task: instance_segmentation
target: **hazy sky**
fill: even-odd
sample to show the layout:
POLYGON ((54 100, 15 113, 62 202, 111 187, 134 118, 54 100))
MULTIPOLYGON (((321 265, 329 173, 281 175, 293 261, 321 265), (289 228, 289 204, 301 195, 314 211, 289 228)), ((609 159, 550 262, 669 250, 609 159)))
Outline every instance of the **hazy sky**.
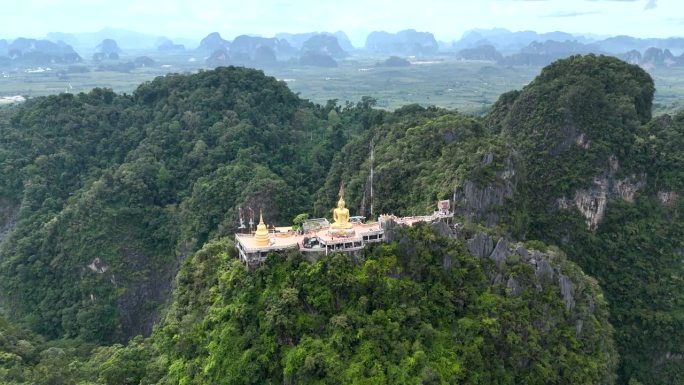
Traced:
POLYGON ((438 40, 450 41, 459 38, 464 31, 474 28, 504 27, 515 31, 528 29, 544 32, 559 30, 568 32, 607 35, 627 34, 640 37, 684 36, 684 1, 680 0, 469 0, 346 0, 338 1, 316 0, 64 0, 16 0, 4 6, 0 15, 0 38, 13 38, 18 36, 43 37, 48 32, 93 32, 105 27, 122 28, 171 37, 200 38, 213 31, 219 31, 224 38, 231 39, 240 34, 253 34, 271 36, 277 32, 296 32, 345 30, 355 45, 363 45, 366 35, 373 30, 386 30, 392 32, 408 28, 433 32, 438 40))

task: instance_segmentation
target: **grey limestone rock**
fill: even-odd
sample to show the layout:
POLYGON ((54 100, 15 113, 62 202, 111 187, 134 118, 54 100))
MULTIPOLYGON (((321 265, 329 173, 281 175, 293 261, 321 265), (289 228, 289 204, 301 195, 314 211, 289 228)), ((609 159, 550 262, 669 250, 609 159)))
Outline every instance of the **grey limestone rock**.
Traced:
POLYGON ((529 261, 530 257, 528 250, 525 247, 521 245, 516 248, 516 254, 520 256, 525 262, 529 261))
POLYGON ((512 196, 512 190, 511 186, 489 184, 484 186, 481 186, 471 181, 467 181, 464 185, 463 190, 463 197, 467 206, 476 211, 483 211, 488 209, 493 206, 501 206, 504 202, 505 198, 512 196))
POLYGON ((432 229, 442 236, 447 237, 453 237, 454 233, 447 223, 446 223, 442 221, 432 222, 431 227, 432 229))
POLYGON ((517 280, 512 277, 509 277, 506 286, 510 291, 513 296, 517 296, 521 294, 522 292, 522 288, 518 282, 517 280))
POLYGON ((592 185, 588 188, 575 191, 574 198, 570 199, 563 197, 557 200, 557 206, 561 209, 568 209, 575 206, 582 214, 585 218, 587 226, 590 230, 595 230, 605 215, 605 209, 609 200, 616 200, 620 199, 627 202, 633 203, 637 192, 645 186, 646 175, 642 174, 638 175, 634 174, 622 179, 616 179, 616 173, 620 167, 618 158, 614 156, 610 156, 608 160, 608 169, 595 177, 592 185))
POLYGON ((483 156, 482 163, 483 166, 487 166, 493 163, 494 157, 492 153, 488 153, 483 156))
POLYGON ((561 291, 567 310, 572 310, 575 306, 575 302, 573 294, 574 287, 572 281, 566 276, 560 273, 558 281, 561 291))
POLYGON ((503 238, 500 238, 497 243, 496 246, 492 252, 489 257, 496 262, 497 266, 501 264, 510 254, 507 241, 503 238))
POLYGON ((471 255, 481 258, 484 258, 490 255, 493 249, 493 243, 490 237, 483 233, 478 233, 472 238, 467 241, 467 248, 471 255))
POLYGON ((576 331, 576 337, 578 337, 578 338, 582 335, 583 325, 583 320, 581 319, 577 319, 575 323, 576 331))
MULTIPOLYGON (((505 204, 506 200, 513 197, 517 178, 517 174, 512 156, 508 156, 503 159, 504 167, 496 171, 496 180, 485 183, 481 181, 473 180, 464 180, 462 187, 458 187, 454 192, 454 198, 456 202, 456 213, 476 222, 484 221, 487 226, 492 226, 498 223, 499 219, 499 215, 498 208, 505 204)), ((485 168, 490 167, 495 167, 495 155, 491 153, 486 153, 481 160, 481 167, 485 168)))
POLYGON ((380 221, 381 227, 385 232, 384 238, 386 242, 390 242, 394 241, 397 237, 401 228, 401 225, 397 223, 394 219, 390 218, 385 218, 380 221))
POLYGON ((553 278, 554 272, 553 268, 549 262, 546 258, 539 258, 541 259, 537 259, 535 274, 537 277, 544 277, 553 278))

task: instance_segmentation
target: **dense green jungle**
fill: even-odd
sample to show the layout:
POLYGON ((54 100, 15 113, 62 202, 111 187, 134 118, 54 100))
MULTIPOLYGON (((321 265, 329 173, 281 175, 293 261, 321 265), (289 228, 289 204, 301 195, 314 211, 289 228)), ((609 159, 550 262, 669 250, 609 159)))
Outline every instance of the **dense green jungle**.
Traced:
POLYGON ((409 105, 390 111, 378 108, 376 100, 367 96, 356 102, 315 104, 290 91, 286 83, 247 67, 222 67, 189 75, 170 74, 142 84, 131 94, 118 94, 109 89, 32 98, 23 104, 0 108, 0 384, 659 384, 684 384, 684 117, 684 111, 653 116, 654 79, 639 67, 609 56, 579 55, 555 61, 523 88, 505 93, 480 117, 440 108, 409 105), (328 218, 342 183, 352 215, 370 215, 371 151, 373 162, 374 214, 429 214, 438 199, 451 199, 455 208, 455 225, 438 223, 392 228, 387 243, 367 247, 361 259, 336 253, 311 261, 296 252, 270 255, 263 265, 248 270, 238 259, 232 235, 239 226, 238 207, 261 208, 266 222, 288 225, 301 213, 328 218))

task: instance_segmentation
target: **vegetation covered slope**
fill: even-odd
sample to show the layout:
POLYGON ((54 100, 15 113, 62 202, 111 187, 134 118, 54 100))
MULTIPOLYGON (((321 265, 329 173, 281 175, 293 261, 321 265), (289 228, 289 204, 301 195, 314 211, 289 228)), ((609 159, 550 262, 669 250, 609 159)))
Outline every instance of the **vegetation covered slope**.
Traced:
POLYGON ((542 255, 532 250, 532 260, 513 255, 501 263, 468 255, 462 242, 438 236, 425 225, 404 231, 393 244, 376 247, 360 265, 344 255, 327 256, 312 264, 299 255, 272 256, 266 265, 251 272, 235 259, 234 243, 224 240, 210 242, 185 262, 178 275, 175 298, 161 327, 147 340, 134 339, 125 346, 51 346, 32 334, 15 329, 2 329, 4 351, 0 381, 11 385, 33 383, 78 384, 332 383, 432 383, 579 383, 613 383, 617 356, 612 343, 612 328, 607 321, 607 306, 596 282, 554 250, 542 255), (569 308, 562 283, 574 287, 576 302, 569 308), (549 272, 534 266, 548 262, 549 272), (557 273, 562 281, 552 279, 557 273))
POLYGON ((681 262, 684 254, 684 224, 681 195, 684 191, 684 115, 662 116, 651 120, 650 110, 654 83, 644 71, 611 58, 587 56, 559 61, 548 68, 517 97, 501 124, 505 136, 510 137, 521 155, 525 166, 513 200, 515 207, 508 218, 513 234, 558 244, 605 288, 611 308, 611 320, 617 329, 617 341, 622 360, 620 374, 623 382, 633 378, 648 384, 684 382, 684 329, 684 266, 681 262))
POLYGON ((0 126, 0 196, 4 212, 17 212, 12 231, 2 243, 0 254, 0 295, 9 313, 48 337, 78 337, 89 341, 114 342, 141 333, 149 333, 160 306, 166 301, 179 259, 217 233, 232 233, 238 224, 237 206, 265 211, 266 221, 282 223, 310 207, 309 197, 327 172, 334 150, 344 144, 348 133, 361 127, 358 122, 370 106, 315 106, 298 98, 284 85, 258 71, 241 68, 222 68, 190 76, 170 75, 140 86, 133 95, 117 95, 110 91, 97 89, 87 94, 67 94, 35 99, 3 113, 10 116, 0 126))
POLYGON ((166 317, 150 339, 132 339, 127 346, 89 347, 52 346, 39 339, 33 343, 23 340, 19 330, 10 330, 0 342, 1 363, 0 382, 10 384, 44 383, 61 384, 279 384, 443 384, 520 383, 533 384, 564 383, 589 384, 614 383, 617 360, 605 301, 597 284, 555 249, 544 253, 532 250, 499 261, 470 255, 463 241, 439 235, 426 224, 398 231, 392 244, 375 246, 360 263, 340 254, 325 256, 312 263, 299 254, 271 255, 266 264, 255 270, 248 270, 236 259, 234 243, 226 238, 212 241, 184 261, 177 278, 177 287, 166 317), (568 306, 568 287, 573 294, 572 305, 568 306))
MULTIPOLYGON (((617 357, 611 341, 612 328, 607 321, 607 308, 597 284, 559 254, 552 258, 553 268, 563 272, 581 293, 574 311, 567 307, 559 284, 521 259, 511 258, 498 267, 491 259, 480 259, 470 255, 462 242, 437 235, 426 224, 402 231, 391 244, 374 247, 360 264, 344 255, 324 256, 312 264, 296 253, 285 256, 272 255, 266 264, 251 272, 235 260, 233 244, 227 241, 210 243, 185 263, 179 274, 175 299, 164 322, 152 338, 153 351, 161 355, 139 376, 146 382, 166 384, 253 383, 292 384, 474 384, 489 383, 512 384, 584 384, 613 383, 617 357), (506 288, 506 282, 494 279, 499 273, 514 278, 522 285, 519 289, 506 288), (577 329, 578 318, 584 326, 577 329)), ((549 254, 537 257, 548 261, 549 254)))
POLYGON ((374 131, 347 145, 336 157, 319 202, 330 201, 340 177, 336 164, 353 164, 356 169, 341 177, 350 188, 348 202, 355 211, 369 208, 370 141, 374 143, 375 161, 374 199, 375 213, 411 214, 428 211, 437 199, 455 199, 457 212, 474 221, 502 227, 514 239, 538 239, 559 246, 603 286, 611 307, 611 319, 616 328, 618 348, 621 356, 620 383, 633 379, 646 384, 678 383, 684 381, 684 332, 684 289, 682 257, 684 253, 684 221, 681 216, 684 187, 684 113, 650 118, 653 82, 644 71, 613 58, 588 55, 561 60, 544 69, 539 77, 522 90, 503 95, 490 113, 482 120, 451 114, 435 117, 419 107, 410 107, 418 111, 401 123, 387 120, 374 131))
MULTIPOLYGON (((522 90, 504 94, 487 117, 477 118, 439 109, 407 106, 392 113, 374 110, 372 98, 356 104, 316 106, 298 99, 282 84, 249 69, 225 68, 193 75, 172 75, 141 86, 133 95, 116 95, 106 90, 36 99, 10 113, 9 123, 0 124, 0 196, 2 228, 12 228, 0 246, 0 294, 10 317, 49 337, 68 337, 108 344, 149 330, 170 291, 172 278, 181 261, 195 249, 237 228, 237 206, 265 207, 266 221, 284 223, 302 211, 326 216, 342 182, 352 213, 370 214, 370 152, 374 151, 373 213, 417 214, 432 210, 436 199, 454 199, 459 216, 491 227, 508 238, 556 244, 604 287, 620 359, 618 383, 666 384, 683 382, 684 310, 682 267, 684 228, 681 216, 683 185, 682 135, 684 115, 650 117, 653 82, 642 70, 614 59, 589 55, 558 61, 522 90)), ((251 274, 229 264, 221 252, 204 250, 180 273, 177 295, 164 324, 150 341, 133 340, 128 347, 112 346, 93 351, 91 358, 77 358, 87 374, 100 367, 104 377, 84 375, 78 378, 108 383, 171 382, 184 378, 197 384, 225 375, 238 380, 247 374, 264 381, 314 382, 345 375, 369 358, 382 356, 371 345, 366 352, 333 344, 332 318, 360 309, 361 294, 330 309, 326 302, 292 304, 321 277, 301 277, 302 272, 328 268, 335 258, 310 265, 297 258, 270 261, 268 267, 251 274), (337 358, 331 363, 315 355, 288 356, 303 341, 306 352, 320 351, 337 358), (300 358, 308 372, 287 369, 300 358), (236 330, 265 338, 245 341, 236 330), (280 293, 285 287, 298 289, 296 296, 280 293), (268 312, 276 305, 287 317, 268 312), (206 272, 217 268, 225 277, 206 272), (237 351, 232 342, 247 343, 237 351), (217 309, 204 317, 205 308, 217 309)), ((377 248, 368 263, 394 265, 369 287, 361 280, 348 282, 354 290, 382 290, 374 294, 394 307, 409 327, 397 331, 410 345, 388 343, 383 378, 455 378, 480 382, 552 379, 569 380, 563 366, 574 361, 578 382, 611 382, 611 360, 584 349, 578 356, 565 355, 580 349, 569 330, 536 346, 522 344, 526 351, 509 350, 523 361, 514 364, 486 349, 501 343, 505 351, 516 347, 501 334, 480 340, 482 350, 459 351, 457 346, 432 345, 419 357, 413 354, 430 341, 423 338, 406 309, 431 303, 391 297, 395 281, 420 294, 423 278, 396 273, 410 271, 403 262, 438 256, 389 248, 377 248), (463 360, 475 351, 492 364, 472 373, 463 360), (565 359, 533 368, 524 365, 547 356, 548 350, 565 359), (435 357, 439 348, 463 368, 443 368, 435 357), (411 358, 417 371, 406 372, 401 360, 411 358)), ((505 314, 520 298, 496 291, 486 263, 460 284, 435 272, 432 283, 475 285, 474 308, 457 313, 484 322, 480 295, 489 292, 507 305, 495 308, 505 314)), ((468 342, 468 325, 442 322, 437 307, 417 318, 448 336, 468 342)), ((370 325, 372 310, 342 336, 355 338, 370 325)), ((544 299, 552 310, 559 299, 557 289, 544 299)), ((444 247, 443 241, 414 233, 411 243, 426 238, 444 247)), ((532 321, 521 308, 515 308, 522 324, 532 321)), ((359 380, 377 375, 364 365, 359 380)), ((347 267, 363 276, 366 263, 347 267)))

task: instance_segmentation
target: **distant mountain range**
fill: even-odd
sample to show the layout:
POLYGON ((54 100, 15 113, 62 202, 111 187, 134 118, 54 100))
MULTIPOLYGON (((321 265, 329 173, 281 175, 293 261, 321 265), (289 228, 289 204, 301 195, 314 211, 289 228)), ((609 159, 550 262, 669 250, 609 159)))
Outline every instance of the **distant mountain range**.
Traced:
POLYGON ((279 34, 280 37, 268 38, 243 35, 237 37, 232 41, 224 40, 218 32, 212 32, 201 40, 197 52, 210 55, 205 62, 210 67, 231 64, 261 66, 270 66, 275 65, 280 61, 289 61, 307 66, 337 67, 336 59, 340 59, 350 55, 342 47, 336 35, 328 33, 286 34, 279 34))
POLYGON ((520 31, 514 32, 501 28, 493 29, 475 29, 465 32, 460 40, 452 42, 451 50, 456 51, 486 45, 490 45, 504 54, 510 54, 515 53, 535 41, 542 41, 552 40, 557 41, 576 40, 582 42, 588 42, 590 41, 582 36, 577 36, 564 32, 559 31, 547 33, 538 33, 534 31, 520 31))
POLYGON ((684 66, 684 53, 676 57, 670 49, 653 46, 640 50, 641 45, 635 45, 633 49, 617 53, 608 50, 604 48, 607 44, 602 41, 584 44, 574 40, 558 41, 548 40, 543 42, 535 41, 522 48, 518 52, 505 56, 489 43, 470 48, 462 49, 456 53, 457 57, 466 60, 485 60, 494 61, 502 65, 519 66, 523 65, 542 66, 547 65, 559 59, 573 55, 594 53, 615 56, 629 63, 639 65, 647 69, 678 66, 684 66))
POLYGON ((0 40, 0 66, 20 65, 37 66, 46 66, 52 64, 68 64, 81 62, 82 58, 71 46, 61 41, 56 43, 51 41, 22 38, 18 38, 10 42, 4 40, 0 40))
MULTIPOLYGON (((671 50, 675 55, 684 51, 684 37, 658 38, 639 38, 628 36, 602 36, 575 34, 559 31, 540 33, 533 31, 512 31, 501 28, 473 29, 465 32, 460 39, 452 41, 438 41, 430 31, 419 31, 408 29, 394 33, 379 30, 371 32, 367 37, 363 47, 355 47, 344 31, 329 32, 323 31, 314 31, 303 33, 290 33, 284 32, 275 34, 274 38, 287 41, 294 49, 299 50, 303 47, 304 42, 316 35, 324 35, 335 36, 341 49, 347 52, 363 50, 379 53, 431 54, 439 52, 456 52, 489 44, 503 55, 511 55, 519 52, 534 42, 542 43, 548 41, 562 42, 573 41, 583 44, 595 44, 598 49, 608 53, 619 54, 633 50, 643 51, 652 47, 671 50)), ((123 50, 133 50, 156 49, 162 46, 166 49, 194 49, 202 46, 198 39, 178 37, 172 39, 168 37, 115 28, 105 28, 99 31, 79 33, 51 32, 43 39, 55 42, 61 41, 79 51, 94 51, 96 46, 106 39, 115 40, 123 50)))
POLYGON ((219 32, 212 32, 199 41, 186 38, 170 38, 120 29, 106 28, 96 32, 80 33, 52 32, 43 39, 29 39, 20 37, 12 40, 0 40, 0 65, 41 65, 79 62, 85 57, 118 59, 120 54, 129 55, 136 51, 155 51, 165 53, 197 52, 203 56, 207 65, 214 66, 231 64, 261 66, 275 65, 278 61, 310 65, 335 66, 337 61, 355 53, 398 57, 447 55, 469 60, 489 60, 504 65, 546 65, 556 60, 570 55, 591 53, 612 55, 647 68, 667 67, 684 65, 684 37, 658 38, 637 38, 629 36, 612 36, 577 35, 559 31, 540 33, 533 31, 512 31, 500 28, 468 30, 460 39, 450 42, 438 41, 431 32, 408 29, 397 32, 373 31, 368 35, 363 47, 354 47, 346 34, 341 31, 333 32, 279 33, 272 37, 241 35, 231 40, 223 38, 219 32))
POLYGON ((344 31, 338 31, 333 33, 325 32, 292 33, 278 33, 274 37, 286 40, 296 49, 301 49, 306 41, 317 35, 327 35, 334 36, 337 40, 340 47, 343 51, 350 52, 356 49, 355 48, 344 31))
POLYGON ((427 55, 436 54, 439 50, 439 46, 433 34, 428 32, 419 32, 413 29, 407 29, 394 34, 383 31, 375 31, 369 34, 366 40, 365 46, 365 50, 373 53, 388 54, 415 55, 427 55))

